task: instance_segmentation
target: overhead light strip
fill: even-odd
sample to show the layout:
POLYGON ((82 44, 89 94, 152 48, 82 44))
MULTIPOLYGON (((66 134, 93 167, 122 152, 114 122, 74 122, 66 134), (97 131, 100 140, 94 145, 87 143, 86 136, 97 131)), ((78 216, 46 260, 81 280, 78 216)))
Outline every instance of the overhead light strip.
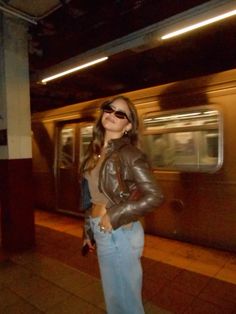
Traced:
POLYGON ((211 18, 186 27, 180 29, 176 31, 174 31, 162 36, 161 37, 162 40, 168 39, 173 37, 178 36, 185 33, 205 26, 216 22, 227 18, 232 16, 236 15, 236 9, 225 13, 211 18))
POLYGON ((45 84, 46 83, 49 81, 53 80, 58 78, 72 73, 80 70, 84 68, 89 67, 96 64, 104 61, 108 59, 107 55, 106 57, 103 57, 84 64, 80 65, 76 67, 71 68, 67 70, 56 74, 45 78, 40 81, 45 84))

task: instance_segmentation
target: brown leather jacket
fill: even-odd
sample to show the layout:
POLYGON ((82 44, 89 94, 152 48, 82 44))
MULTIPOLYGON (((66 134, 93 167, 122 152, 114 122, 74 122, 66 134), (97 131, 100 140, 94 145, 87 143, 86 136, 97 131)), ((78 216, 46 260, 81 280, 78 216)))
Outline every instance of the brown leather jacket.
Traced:
POLYGON ((131 144, 129 138, 123 137, 119 139, 111 140, 108 145, 107 153, 100 170, 99 181, 99 188, 102 193, 104 193, 108 200, 107 206, 106 207, 113 229, 117 229, 122 225, 138 220, 139 217, 147 213, 152 211, 161 205, 163 201, 163 195, 144 153, 135 146, 131 144), (140 197, 135 200, 129 198, 133 190, 138 190, 140 197), (118 181, 119 175, 122 181, 122 184, 118 181))

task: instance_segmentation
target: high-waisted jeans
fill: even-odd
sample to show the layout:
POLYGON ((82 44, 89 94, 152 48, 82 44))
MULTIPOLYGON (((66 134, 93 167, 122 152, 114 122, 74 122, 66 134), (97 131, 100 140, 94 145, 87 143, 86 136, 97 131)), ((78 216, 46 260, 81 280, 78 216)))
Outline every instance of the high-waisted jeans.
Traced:
POLYGON ((143 228, 140 222, 134 222, 128 227, 121 227, 109 233, 105 233, 100 230, 99 224, 100 218, 90 218, 90 221, 97 247, 97 252, 105 300, 108 314, 144 314, 144 311, 142 301, 142 270, 140 258, 143 250, 144 242, 144 233, 143 228))

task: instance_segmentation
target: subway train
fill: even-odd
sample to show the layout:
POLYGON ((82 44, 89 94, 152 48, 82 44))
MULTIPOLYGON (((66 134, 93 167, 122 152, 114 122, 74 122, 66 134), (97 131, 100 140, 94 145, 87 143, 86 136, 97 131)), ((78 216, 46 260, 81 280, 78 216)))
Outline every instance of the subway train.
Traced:
MULTIPOLYGON (((236 146, 235 142, 236 120, 236 68, 228 71, 129 92, 124 94, 135 103, 140 119, 140 146, 149 158, 153 171, 165 195, 165 202, 161 207, 145 216, 142 220, 146 233, 163 237, 236 252, 236 146)), ((32 114, 33 160, 34 192, 35 208, 80 216, 84 215, 80 207, 80 187, 78 183, 80 179, 79 166, 92 135, 92 130, 94 122, 99 113, 99 105, 108 98, 102 98, 47 111, 32 114)))

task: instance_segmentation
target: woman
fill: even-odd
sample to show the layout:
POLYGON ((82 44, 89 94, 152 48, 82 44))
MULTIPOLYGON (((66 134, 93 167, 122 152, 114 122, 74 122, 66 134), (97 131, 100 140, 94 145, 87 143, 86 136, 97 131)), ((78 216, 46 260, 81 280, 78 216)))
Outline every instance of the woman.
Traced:
POLYGON ((88 182, 93 205, 85 220, 85 238, 84 243, 93 249, 91 241, 91 229, 95 239, 103 289, 108 314, 144 314, 141 294, 142 286, 142 271, 140 259, 144 244, 144 234, 142 226, 138 218, 158 207, 162 203, 163 197, 144 154, 137 147, 138 117, 135 107, 129 99, 119 95, 111 101, 105 102, 101 107, 101 112, 94 129, 93 138, 82 166, 83 173, 88 182))

